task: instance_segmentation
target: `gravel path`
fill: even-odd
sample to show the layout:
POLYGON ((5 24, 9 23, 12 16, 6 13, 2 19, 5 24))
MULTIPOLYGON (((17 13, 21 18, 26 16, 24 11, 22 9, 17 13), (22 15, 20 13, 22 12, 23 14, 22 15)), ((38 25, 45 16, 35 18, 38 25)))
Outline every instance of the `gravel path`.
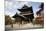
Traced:
POLYGON ((8 31, 13 30, 24 29, 31 29, 38 28, 42 28, 44 26, 40 25, 35 25, 37 24, 33 25, 32 23, 27 23, 29 24, 21 24, 23 25, 19 24, 21 25, 17 24, 13 24, 13 28, 12 29, 11 25, 7 25, 5 26, 5 30, 7 31, 10 30, 8 31))

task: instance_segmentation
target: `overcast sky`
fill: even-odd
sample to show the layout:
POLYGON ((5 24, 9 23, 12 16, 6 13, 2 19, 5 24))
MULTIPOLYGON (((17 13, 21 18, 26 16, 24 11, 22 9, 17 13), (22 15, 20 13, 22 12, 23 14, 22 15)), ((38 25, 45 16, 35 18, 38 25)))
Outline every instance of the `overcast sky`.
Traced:
POLYGON ((25 1, 17 1, 9 0, 5 0, 5 14, 8 15, 12 16, 16 14, 17 13, 15 12, 20 13, 17 9, 22 8, 24 4, 25 4, 30 7, 31 5, 33 8, 34 15, 37 15, 35 14, 40 8, 39 7, 41 4, 41 2, 37 2, 25 1))

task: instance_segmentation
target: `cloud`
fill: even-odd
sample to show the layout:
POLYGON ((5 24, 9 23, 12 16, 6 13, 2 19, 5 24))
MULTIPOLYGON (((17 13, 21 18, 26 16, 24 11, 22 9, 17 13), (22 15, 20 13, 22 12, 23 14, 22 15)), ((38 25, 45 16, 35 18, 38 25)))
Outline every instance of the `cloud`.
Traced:
POLYGON ((16 10, 22 8, 24 6, 25 3, 27 6, 29 6, 29 7, 32 6, 33 8, 34 13, 36 13, 37 10, 36 9, 38 9, 39 6, 41 3, 38 2, 36 3, 36 2, 31 2, 31 1, 28 1, 28 2, 27 1, 16 1, 14 2, 13 0, 10 1, 8 0, 8 1, 5 1, 5 12, 6 12, 6 14, 9 14, 10 16, 13 16, 14 14, 16 14, 16 11, 17 13, 20 13, 20 11, 16 10), (9 11, 7 12, 7 11, 9 11), (10 12, 8 13, 8 12, 10 12))
POLYGON ((25 4, 27 4, 27 2, 14 2, 16 3, 13 2, 5 1, 5 12, 7 15, 11 15, 11 16, 17 12, 20 13, 17 9, 20 8, 25 4))

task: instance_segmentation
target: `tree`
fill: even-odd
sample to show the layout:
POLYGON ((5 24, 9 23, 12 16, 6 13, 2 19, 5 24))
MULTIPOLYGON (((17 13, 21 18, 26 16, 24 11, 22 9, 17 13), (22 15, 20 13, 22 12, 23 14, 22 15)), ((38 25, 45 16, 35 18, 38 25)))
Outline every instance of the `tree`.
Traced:
POLYGON ((5 15, 5 25, 12 24, 12 20, 9 15, 5 15))

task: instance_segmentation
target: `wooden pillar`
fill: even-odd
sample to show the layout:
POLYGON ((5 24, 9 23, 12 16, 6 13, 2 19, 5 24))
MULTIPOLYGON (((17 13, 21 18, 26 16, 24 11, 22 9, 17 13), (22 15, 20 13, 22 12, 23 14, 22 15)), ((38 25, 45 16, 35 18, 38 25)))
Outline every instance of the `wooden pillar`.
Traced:
POLYGON ((13 29, 13 20, 11 26, 13 29))
POLYGON ((31 20, 29 17, 29 22, 30 24, 31 20))
POLYGON ((21 18, 20 24, 22 24, 22 20, 21 18))

